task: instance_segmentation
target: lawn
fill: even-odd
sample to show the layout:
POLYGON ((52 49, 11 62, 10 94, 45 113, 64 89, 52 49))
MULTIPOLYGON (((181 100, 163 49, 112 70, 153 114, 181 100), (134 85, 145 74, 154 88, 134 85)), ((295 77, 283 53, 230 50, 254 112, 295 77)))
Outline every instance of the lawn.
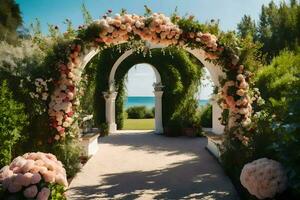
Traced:
POLYGON ((153 130, 155 126, 155 122, 153 117, 152 119, 125 119, 124 121, 124 125, 123 130, 153 130))

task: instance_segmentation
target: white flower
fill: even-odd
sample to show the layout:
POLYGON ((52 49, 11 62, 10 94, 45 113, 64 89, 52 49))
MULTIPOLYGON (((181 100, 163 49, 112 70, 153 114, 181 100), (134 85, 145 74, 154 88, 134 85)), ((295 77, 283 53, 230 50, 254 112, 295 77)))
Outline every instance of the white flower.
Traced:
POLYGON ((44 92, 43 94, 42 92, 42 100, 47 100, 48 96, 48 94, 44 92))

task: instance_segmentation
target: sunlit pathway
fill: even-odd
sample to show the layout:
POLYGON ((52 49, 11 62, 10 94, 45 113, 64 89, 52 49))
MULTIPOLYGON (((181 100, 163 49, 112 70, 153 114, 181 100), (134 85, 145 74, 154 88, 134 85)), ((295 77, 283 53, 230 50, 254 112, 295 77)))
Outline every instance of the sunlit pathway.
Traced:
POLYGON ((99 143, 100 147, 98 153, 90 159, 80 172, 71 183, 68 193, 70 199, 177 199, 222 199, 231 200, 238 199, 235 190, 228 177, 226 177, 221 167, 215 159, 209 154, 205 148, 207 141, 205 138, 188 138, 184 137, 170 138, 156 135, 150 132, 127 132, 123 131, 100 139, 99 143))

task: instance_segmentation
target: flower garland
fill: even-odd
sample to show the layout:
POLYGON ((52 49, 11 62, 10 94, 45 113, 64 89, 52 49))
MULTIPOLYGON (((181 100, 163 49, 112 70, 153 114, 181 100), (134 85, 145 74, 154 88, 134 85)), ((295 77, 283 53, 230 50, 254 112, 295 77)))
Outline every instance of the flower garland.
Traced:
MULTIPOLYGON (((51 126, 58 132, 54 135, 55 140, 60 140, 65 138, 68 131, 74 122, 74 114, 76 111, 76 107, 80 102, 75 98, 78 92, 77 86, 80 82, 82 69, 81 65, 84 57, 92 50, 99 49, 100 46, 105 48, 111 45, 116 45, 124 42, 128 42, 137 40, 152 42, 150 43, 166 46, 172 45, 182 47, 199 48, 203 49, 207 60, 212 61, 216 61, 221 60, 225 50, 225 46, 219 43, 216 36, 206 32, 204 33, 200 31, 194 32, 186 31, 180 28, 178 24, 172 22, 170 18, 162 14, 154 13, 148 17, 131 14, 116 14, 115 17, 105 16, 102 19, 95 21, 87 27, 82 27, 79 31, 78 37, 82 42, 81 44, 75 43, 71 46, 70 51, 67 56, 67 62, 62 61, 58 61, 58 66, 60 74, 59 80, 57 80, 55 89, 51 97, 48 113, 51 118, 51 126)), ((232 80, 228 80, 224 84, 220 93, 221 105, 222 109, 229 109, 234 123, 230 126, 235 126, 239 123, 246 127, 251 123, 252 103, 249 93, 248 74, 244 68, 239 62, 239 57, 233 53, 227 57, 227 63, 220 61, 227 70, 237 71, 237 76, 232 80), (236 91, 232 94, 231 90, 236 91)))

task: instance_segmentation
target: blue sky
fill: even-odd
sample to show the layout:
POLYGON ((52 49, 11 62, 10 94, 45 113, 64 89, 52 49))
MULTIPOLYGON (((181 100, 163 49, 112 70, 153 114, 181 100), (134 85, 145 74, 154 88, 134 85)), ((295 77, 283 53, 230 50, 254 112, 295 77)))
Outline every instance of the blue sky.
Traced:
MULTIPOLYGON (((83 23, 81 8, 82 3, 85 4, 94 19, 101 17, 108 9, 112 9, 114 13, 118 12, 124 7, 129 13, 144 14, 144 5, 146 5, 155 12, 160 12, 168 15, 172 13, 177 5, 180 15, 190 14, 195 16, 200 22, 210 21, 212 19, 219 19, 221 29, 226 31, 236 29, 236 25, 241 19, 244 14, 251 15, 254 19, 258 19, 261 6, 270 2, 270 0, 187 0, 15 0, 20 6, 24 22, 24 25, 28 27, 37 17, 40 20, 43 32, 47 34, 47 24, 54 24, 59 26, 64 31, 64 26, 63 21, 66 19, 71 19, 75 27, 83 23)), ((130 70, 129 76, 129 82, 127 85, 129 95, 142 96, 152 96, 152 84, 155 77, 151 68, 145 66, 130 70)), ((202 98, 207 98, 212 91, 212 87, 208 85, 207 87, 202 89, 200 96, 202 98)), ((276 4, 281 0, 275 0, 276 4)))

